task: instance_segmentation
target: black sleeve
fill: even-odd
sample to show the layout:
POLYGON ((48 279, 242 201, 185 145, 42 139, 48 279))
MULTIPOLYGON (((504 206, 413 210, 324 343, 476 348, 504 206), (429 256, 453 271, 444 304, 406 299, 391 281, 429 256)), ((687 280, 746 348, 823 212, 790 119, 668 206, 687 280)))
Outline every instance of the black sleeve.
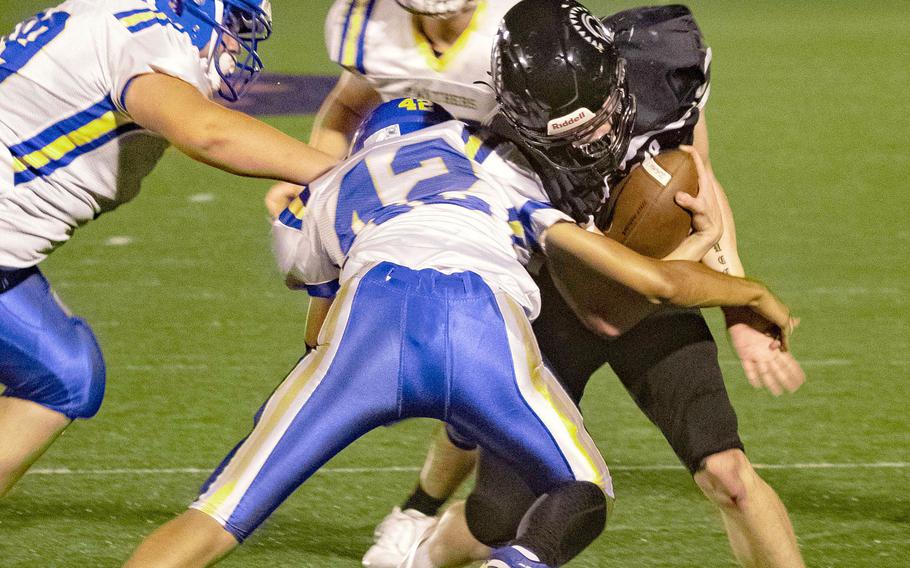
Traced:
POLYGON ((636 99, 637 113, 633 128, 633 137, 641 137, 635 143, 643 152, 656 149, 650 143, 656 139, 659 148, 668 148, 691 142, 694 126, 707 96, 710 77, 710 50, 704 43, 701 32, 690 10, 683 5, 671 5, 630 9, 605 18, 604 23, 615 32, 617 50, 626 62, 626 73, 630 90, 636 99), (646 133, 654 134, 645 138, 646 133))

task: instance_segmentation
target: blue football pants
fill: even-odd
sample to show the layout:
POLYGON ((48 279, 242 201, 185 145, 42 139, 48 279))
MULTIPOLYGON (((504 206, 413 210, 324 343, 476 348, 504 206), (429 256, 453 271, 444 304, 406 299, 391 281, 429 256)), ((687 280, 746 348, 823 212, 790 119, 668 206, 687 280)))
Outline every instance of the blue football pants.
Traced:
POLYGON ((81 319, 71 316, 60 304, 52 292, 49 284, 37 267, 15 270, 0 270, 0 383, 6 387, 3 396, 29 400, 65 415, 71 419, 92 417, 97 413, 103 398, 105 386, 105 368, 100 348, 90 326, 81 319))
POLYGON ((446 275, 432 269, 413 270, 390 263, 380 263, 349 280, 341 289, 320 334, 319 347, 302 359, 256 414, 254 430, 233 449, 204 485, 199 498, 190 506, 209 514, 241 542, 271 514, 289 495, 330 458, 371 429, 410 417, 430 417, 449 423, 461 433, 508 462, 539 495, 573 480, 594 482, 612 497, 612 484, 606 465, 583 425, 578 410, 541 361, 529 322, 522 308, 506 294, 493 292, 478 275, 468 272, 446 275))

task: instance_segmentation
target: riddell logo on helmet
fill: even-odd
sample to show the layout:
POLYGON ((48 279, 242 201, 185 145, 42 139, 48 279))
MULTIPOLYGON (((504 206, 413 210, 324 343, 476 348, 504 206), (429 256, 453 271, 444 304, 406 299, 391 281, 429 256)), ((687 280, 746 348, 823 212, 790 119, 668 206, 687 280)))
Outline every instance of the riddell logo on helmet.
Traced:
POLYGON ((582 107, 566 115, 548 121, 547 126, 547 135, 553 135, 572 130, 584 124, 593 118, 594 114, 589 109, 582 107))

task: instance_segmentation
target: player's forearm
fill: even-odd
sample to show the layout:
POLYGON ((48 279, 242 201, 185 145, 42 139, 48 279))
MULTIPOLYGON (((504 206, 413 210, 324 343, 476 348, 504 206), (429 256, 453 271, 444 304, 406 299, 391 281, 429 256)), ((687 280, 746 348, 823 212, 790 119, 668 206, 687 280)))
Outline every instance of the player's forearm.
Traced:
POLYGON ((162 136, 183 152, 199 161, 239 175, 277 179, 300 184, 309 183, 334 164, 334 159, 262 122, 239 112, 225 108, 209 100, 194 87, 179 79, 160 73, 152 73, 134 77, 124 96, 125 108, 139 125, 162 136))
POLYGON ((344 72, 336 85, 323 102, 316 116, 309 143, 314 147, 338 159, 344 158, 347 154, 350 143, 357 128, 369 111, 380 103, 380 97, 363 79, 349 72, 344 72))
POLYGON ((337 161, 330 156, 258 120, 241 113, 227 109, 220 109, 211 111, 211 116, 200 119, 192 125, 194 132, 175 136, 171 141, 177 148, 196 160, 235 174, 251 177, 277 179, 301 185, 309 183, 334 165, 337 161))
POLYGON ((687 261, 659 261, 645 257, 605 237, 587 232, 567 223, 560 223, 550 228, 545 235, 546 251, 552 263, 558 266, 569 267, 575 262, 582 262, 602 277, 619 283, 628 287, 656 303, 667 303, 687 307, 737 306, 742 305, 756 306, 769 291, 759 283, 718 273, 698 263, 687 261))
POLYGON ((683 260, 700 261, 716 244, 716 240, 709 235, 698 233, 687 236, 679 246, 661 260, 683 260))
POLYGON ((361 118, 350 109, 336 99, 329 98, 324 102, 317 115, 310 137, 310 144, 321 151, 338 159, 343 159, 346 155, 352 138, 361 118))
POLYGON ((711 177, 714 184, 724 226, 724 231, 720 239, 707 253, 702 259, 705 265, 719 272, 741 277, 746 274, 738 253, 736 231, 732 210, 722 186, 712 173, 711 177))
POLYGON ((669 261, 663 263, 662 269, 673 283, 671 291, 662 301, 684 307, 698 307, 757 306, 769 292, 765 286, 758 282, 742 278, 728 276, 713 270, 700 263, 688 261, 669 261))

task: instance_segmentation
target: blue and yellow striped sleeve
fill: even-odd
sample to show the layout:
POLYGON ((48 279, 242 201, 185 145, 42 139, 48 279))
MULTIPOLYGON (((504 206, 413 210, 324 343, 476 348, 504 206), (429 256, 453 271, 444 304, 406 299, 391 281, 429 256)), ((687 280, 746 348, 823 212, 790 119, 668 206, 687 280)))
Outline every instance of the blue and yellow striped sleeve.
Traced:
POLYGON ((365 57, 367 30, 377 0, 339 0, 332 8, 326 24, 326 39, 330 58, 346 69, 362 74, 366 74, 365 57))
POLYGON ((129 31, 135 33, 153 26, 166 25, 177 25, 169 20, 165 14, 151 9, 143 8, 114 13, 114 17, 129 31))

